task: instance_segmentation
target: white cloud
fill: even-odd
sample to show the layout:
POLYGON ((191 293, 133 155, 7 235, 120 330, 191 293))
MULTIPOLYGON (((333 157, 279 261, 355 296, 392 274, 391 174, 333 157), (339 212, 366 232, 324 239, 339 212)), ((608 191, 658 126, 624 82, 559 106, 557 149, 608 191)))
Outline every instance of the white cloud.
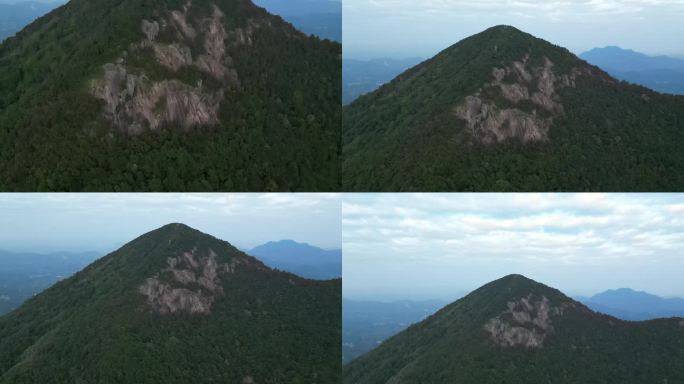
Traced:
POLYGON ((513 26, 578 53, 597 47, 616 45, 651 54, 683 54, 680 36, 684 31, 684 25, 680 22, 684 16, 684 1, 680 0, 483 0, 476 1, 455 0, 343 0, 343 30, 346 56, 351 58, 386 57, 429 57, 462 39, 496 25, 504 24, 513 26))
POLYGON ((192 194, 167 193, 146 194, 0 194, 0 247, 5 248, 47 251, 78 249, 82 250, 103 249, 122 244, 141 234, 170 222, 181 222, 231 242, 238 246, 251 247, 266 241, 288 239, 302 241, 328 248, 341 246, 341 194, 250 194, 228 193, 192 194))
MULTIPOLYGON (((411 278, 429 279, 436 272, 435 261, 442 264, 442 269, 461 271, 476 267, 487 270, 483 265, 488 264, 493 275, 523 270, 532 271, 556 268, 572 270, 588 269, 608 273, 612 270, 625 270, 636 266, 657 263, 670 269, 684 268, 684 195, 575 194, 378 194, 374 195, 345 195, 343 199, 343 236, 346 286, 353 293, 356 285, 363 286, 364 282, 354 272, 371 264, 381 269, 384 264, 407 265, 405 272, 411 278)), ((582 277, 575 275, 575 281, 582 277)))

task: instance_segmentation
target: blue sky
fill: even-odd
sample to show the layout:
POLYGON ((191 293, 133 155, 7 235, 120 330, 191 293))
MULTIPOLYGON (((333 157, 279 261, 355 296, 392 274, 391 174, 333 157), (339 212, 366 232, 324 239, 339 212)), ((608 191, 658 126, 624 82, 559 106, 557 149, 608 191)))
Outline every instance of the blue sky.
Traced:
POLYGON ((407 299, 453 299, 488 282, 512 273, 519 273, 573 295, 590 295, 607 289, 627 287, 668 297, 675 296, 684 297, 684 288, 681 275, 684 270, 684 195, 576 194, 344 194, 343 201, 344 284, 343 293, 347 298, 388 300, 407 299))
POLYGON ((180 222, 227 241, 240 248, 250 248, 268 241, 286 239, 291 239, 325 248, 339 248, 341 244, 341 196, 337 194, 0 194, 0 249, 28 251, 110 251, 144 233, 172 222, 180 222))
POLYGON ((460 40, 495 25, 504 24, 513 26, 579 53, 597 47, 616 45, 650 54, 669 54, 684 55, 684 46, 681 38, 684 34, 684 0, 431 0, 343 0, 343 31, 344 53, 347 58, 408 57, 430 57, 460 40))

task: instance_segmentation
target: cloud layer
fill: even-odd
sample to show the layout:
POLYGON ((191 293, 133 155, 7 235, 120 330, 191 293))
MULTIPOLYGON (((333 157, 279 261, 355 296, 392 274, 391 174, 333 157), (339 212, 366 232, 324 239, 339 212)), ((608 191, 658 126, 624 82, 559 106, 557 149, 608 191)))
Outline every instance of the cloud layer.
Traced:
POLYGON ((577 52, 608 45, 617 45, 650 53, 671 54, 684 54, 678 38, 684 31, 681 21, 684 16, 684 0, 484 0, 476 1, 454 0, 345 0, 343 4, 344 42, 347 57, 363 56, 380 57, 384 55, 393 56, 430 56, 466 37, 498 24, 512 25, 577 52))
POLYGON ((343 204, 343 237, 345 256, 345 293, 349 295, 409 295, 440 297, 475 288, 488 281, 510 273, 523 273, 574 292, 586 294, 604 289, 628 286, 670 294, 684 295, 684 288, 675 283, 680 279, 667 280, 672 271, 684 271, 684 197, 676 195, 620 195, 582 194, 574 195, 500 194, 454 194, 450 195, 402 194, 398 195, 346 195, 343 204), (378 285, 388 275, 412 283, 378 285), (384 276, 373 280, 374 274, 384 276))
POLYGON ((341 195, 337 194, 278 194, 0 194, 0 248, 52 250, 108 250, 141 234, 171 222, 181 222, 228 241, 237 246, 247 248, 270 240, 293 239, 328 248, 341 246, 341 195))

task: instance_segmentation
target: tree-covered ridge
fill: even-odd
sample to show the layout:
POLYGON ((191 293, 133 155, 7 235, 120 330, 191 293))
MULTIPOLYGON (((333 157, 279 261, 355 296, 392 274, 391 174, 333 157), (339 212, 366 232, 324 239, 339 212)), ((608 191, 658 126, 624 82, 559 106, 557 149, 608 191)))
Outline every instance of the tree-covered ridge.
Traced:
POLYGON ((373 93, 361 97, 343 110, 343 185, 346 191, 641 191, 680 190, 684 187, 684 156, 677 149, 684 140, 684 98, 658 94, 645 88, 614 80, 602 71, 582 61, 564 49, 510 27, 502 26, 492 28, 462 41, 407 71, 373 93), (548 140, 519 140, 519 132, 528 132, 535 126, 547 134, 548 140), (473 140, 483 127, 504 140, 473 140))
POLYGON ((341 280, 313 281, 270 269, 254 258, 241 252, 229 244, 180 224, 171 224, 142 236, 92 264, 79 273, 38 295, 16 310, 0 318, 0 383, 226 383, 332 383, 340 380, 341 280), (187 311, 183 300, 173 301, 183 310, 171 311, 159 310, 161 301, 151 302, 145 288, 151 279, 158 279, 170 287, 161 294, 184 294, 189 301, 193 294, 206 296, 212 290, 214 297, 208 311, 187 311))
POLYGON ((462 299, 448 305, 427 319, 390 338, 374 350, 345 365, 343 383, 403 383, 493 383, 619 383, 623 384, 681 382, 684 378, 679 363, 684 356, 684 318, 661 319, 644 322, 628 322, 594 312, 556 290, 517 275, 511 275, 483 286, 462 299))
MULTIPOLYGON (((130 190, 232 190, 236 191, 337 190, 340 182, 339 145, 341 50, 340 44, 303 35, 281 19, 252 4, 249 0, 186 1, 174 0, 73 0, 33 23, 0 46, 0 190, 21 190, 123 191, 130 190), (104 65, 117 63, 124 59, 129 74, 144 77, 151 83, 172 80, 181 83, 175 89, 200 86, 214 94, 222 93, 214 124, 195 125, 190 133, 178 128, 181 124, 164 124, 157 130, 138 135, 128 135, 114 128, 103 112, 105 102, 92 94, 92 81, 105 77, 104 65), (197 38, 188 45, 194 60, 209 53, 205 47, 206 22, 216 7, 222 15, 220 22, 226 33, 224 64, 240 76, 239 87, 216 80, 195 66, 170 69, 160 63, 150 47, 135 49, 145 37, 143 21, 163 23, 169 21, 173 12, 183 11, 189 5, 187 24, 198 32, 197 38), (249 31, 249 44, 235 45, 241 38, 237 31, 249 31)), ((171 44, 175 36, 162 29, 157 41, 171 44)), ((160 97, 155 105, 164 106, 165 99, 160 97)))

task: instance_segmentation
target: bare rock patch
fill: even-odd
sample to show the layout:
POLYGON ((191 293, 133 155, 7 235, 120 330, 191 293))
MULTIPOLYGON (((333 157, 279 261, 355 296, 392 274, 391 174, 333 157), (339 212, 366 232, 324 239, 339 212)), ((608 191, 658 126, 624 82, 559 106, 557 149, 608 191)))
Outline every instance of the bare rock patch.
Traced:
POLYGON ((181 9, 169 12, 167 16, 157 21, 143 20, 141 24, 142 40, 130 48, 134 54, 143 49, 150 49, 157 63, 174 73, 185 67, 193 67, 215 79, 222 85, 220 89, 210 90, 200 82, 190 85, 174 78, 158 81, 151 81, 142 73, 137 73, 126 66, 125 56, 103 66, 104 76, 92 81, 90 91, 93 96, 104 101, 103 114, 119 131, 133 135, 139 134, 147 130, 156 130, 163 126, 175 126, 187 131, 199 126, 212 126, 218 124, 218 112, 226 89, 240 86, 239 76, 227 51, 227 46, 251 45, 253 32, 261 25, 249 20, 246 27, 227 32, 223 24, 224 14, 214 4, 212 15, 202 20, 191 20, 187 14, 193 3, 187 2, 181 9), (175 38, 173 42, 161 43, 158 39, 161 32, 170 29, 175 38), (200 44, 202 49, 199 53, 193 54, 190 44, 200 44))
POLYGON ((498 316, 491 319, 485 324, 484 328, 490 335, 491 340, 497 345, 503 347, 521 347, 533 349, 543 347, 545 338, 554 332, 552 317, 562 315, 567 306, 551 307, 548 300, 544 295, 540 299, 534 300, 531 294, 516 301, 507 302, 507 309, 498 316))
POLYGON ((147 279, 139 289, 140 293, 145 296, 148 307, 153 311, 162 314, 186 313, 191 314, 209 314, 213 303, 217 297, 223 295, 223 288, 221 282, 222 275, 226 273, 233 273, 236 265, 240 264, 239 259, 233 258, 230 263, 219 264, 216 253, 211 249, 206 257, 197 255, 197 249, 184 253, 180 255, 167 258, 167 266, 159 273, 152 277, 147 279))
POLYGON ((557 93, 557 88, 574 87, 576 77, 584 73, 577 69, 570 75, 557 76, 553 70, 554 64, 546 57, 542 66, 531 68, 528 62, 530 58, 526 55, 521 61, 516 61, 509 67, 492 69, 493 80, 485 85, 484 89, 497 92, 513 106, 504 107, 482 95, 482 89, 474 95, 467 96, 463 103, 455 107, 455 115, 466 122, 466 126, 471 137, 476 142, 489 145, 511 140, 517 141, 523 144, 548 141, 550 129, 553 123, 554 117, 561 116, 565 111, 557 93), (525 102, 533 106, 532 110, 517 106, 525 102), (512 78, 514 82, 505 82, 512 78))
POLYGON ((217 112, 222 96, 221 92, 215 93, 206 91, 200 87, 193 87, 176 80, 164 80, 160 82, 151 82, 145 76, 128 73, 124 64, 105 64, 104 69, 104 78, 91 82, 91 91, 93 95, 105 102, 103 114, 116 127, 123 132, 134 135, 142 132, 147 128, 155 130, 166 124, 176 125, 185 130, 198 126, 218 124, 217 112))

